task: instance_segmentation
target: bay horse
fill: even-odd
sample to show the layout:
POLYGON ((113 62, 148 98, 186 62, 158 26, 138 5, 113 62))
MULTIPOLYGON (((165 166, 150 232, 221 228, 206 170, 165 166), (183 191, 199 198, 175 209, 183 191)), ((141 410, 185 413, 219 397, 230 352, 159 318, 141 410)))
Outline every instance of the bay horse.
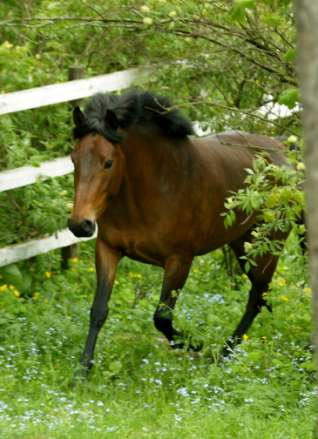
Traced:
MULTIPOLYGON (((138 90, 131 90, 120 96, 112 94, 98 94, 93 96, 83 112, 77 107, 73 111, 75 147, 71 154, 75 170, 74 178, 75 192, 73 209, 68 225, 76 237, 88 237, 93 235, 97 224, 96 257, 97 288, 91 310, 89 331, 81 362, 87 370, 91 368, 97 337, 108 315, 108 305, 119 261, 124 256, 143 262, 163 267, 164 275, 159 303, 154 314, 154 326, 165 335, 172 347, 183 348, 182 334, 172 326, 173 312, 179 291, 185 283, 194 257, 229 244, 237 257, 243 270, 244 243, 252 240, 251 233, 256 220, 254 215, 246 217, 238 211, 236 223, 228 229, 224 225, 224 203, 227 197, 244 186, 247 168, 252 168, 256 151, 265 151, 270 162, 279 165, 285 164, 282 143, 266 136, 237 132, 226 132, 201 138, 194 137, 191 123, 164 97, 138 90)), ((277 256, 267 254, 257 260, 257 266, 253 267, 246 273, 252 283, 245 312, 232 336, 225 345, 222 355, 227 355, 242 338, 263 306, 271 307, 266 303, 265 295, 277 264, 277 256)))

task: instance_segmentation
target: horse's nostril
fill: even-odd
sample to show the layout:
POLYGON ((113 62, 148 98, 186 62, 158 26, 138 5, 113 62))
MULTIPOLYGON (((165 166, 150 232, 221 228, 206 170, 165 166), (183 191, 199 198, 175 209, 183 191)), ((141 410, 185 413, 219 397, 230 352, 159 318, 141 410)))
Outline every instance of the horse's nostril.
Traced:
POLYGON ((68 226, 69 228, 75 236, 80 237, 89 237, 93 235, 95 231, 95 222, 90 220, 85 220, 81 222, 74 221, 70 218, 68 221, 68 226))
POLYGON ((81 227, 86 234, 90 235, 94 233, 95 225, 93 221, 86 219, 88 220, 84 220, 81 224, 81 227))

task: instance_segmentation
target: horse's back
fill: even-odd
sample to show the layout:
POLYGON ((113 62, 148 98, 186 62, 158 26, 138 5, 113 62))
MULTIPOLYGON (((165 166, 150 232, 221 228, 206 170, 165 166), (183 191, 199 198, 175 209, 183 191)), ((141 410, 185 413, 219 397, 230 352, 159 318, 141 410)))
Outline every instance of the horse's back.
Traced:
POLYGON ((211 153, 215 153, 222 156, 224 160, 228 160, 230 161, 239 157, 241 158, 243 162, 246 160, 251 161, 257 154, 265 154, 269 161, 277 165, 282 165, 287 164, 284 153, 284 145, 276 139, 264 135, 248 133, 239 131, 227 131, 199 138, 193 139, 194 145, 200 150, 205 149, 207 154, 211 153))

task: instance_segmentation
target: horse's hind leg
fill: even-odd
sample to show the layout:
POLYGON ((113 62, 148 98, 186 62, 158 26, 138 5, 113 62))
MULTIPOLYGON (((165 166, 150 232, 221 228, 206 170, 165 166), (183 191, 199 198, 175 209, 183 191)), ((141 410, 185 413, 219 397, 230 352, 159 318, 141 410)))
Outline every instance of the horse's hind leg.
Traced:
MULTIPOLYGON (((278 257, 270 254, 267 254, 256 260, 257 266, 253 267, 246 273, 252 284, 247 304, 246 309, 237 327, 223 349, 223 356, 226 356, 232 353, 234 346, 241 342, 244 334, 246 334, 252 323, 264 305, 271 312, 271 306, 266 301, 265 294, 267 291, 277 265, 278 257)), ((240 258, 245 254, 244 249, 244 242, 248 242, 250 239, 250 235, 248 234, 239 240, 230 244, 235 253, 243 270, 244 270, 244 263, 240 258)))
MULTIPOLYGON (((306 230, 302 231, 304 232, 300 232, 299 231, 298 236, 300 243, 300 247, 303 255, 306 255, 308 252, 308 246, 306 230)), ((305 226, 306 222, 305 219, 305 214, 304 210, 296 222, 299 226, 303 226, 305 230, 305 226)))
POLYGON ((192 257, 185 256, 173 255, 166 260, 164 278, 159 303, 154 314, 154 323, 156 328, 166 336, 172 347, 182 348, 184 344, 178 340, 183 337, 179 331, 175 330, 172 324, 173 318, 173 312, 178 296, 178 292, 183 286, 187 278, 192 262, 192 257))

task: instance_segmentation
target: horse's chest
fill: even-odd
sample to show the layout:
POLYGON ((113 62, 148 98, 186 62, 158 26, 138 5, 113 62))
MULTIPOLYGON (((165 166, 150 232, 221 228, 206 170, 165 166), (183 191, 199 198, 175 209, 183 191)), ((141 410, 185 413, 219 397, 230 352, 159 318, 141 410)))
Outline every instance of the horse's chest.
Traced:
POLYGON ((162 264, 162 258, 156 244, 153 240, 149 231, 138 228, 125 228, 119 229, 110 226, 103 231, 103 238, 108 244, 114 248, 120 249, 123 254, 124 255, 136 260, 153 264, 160 265, 162 264))

